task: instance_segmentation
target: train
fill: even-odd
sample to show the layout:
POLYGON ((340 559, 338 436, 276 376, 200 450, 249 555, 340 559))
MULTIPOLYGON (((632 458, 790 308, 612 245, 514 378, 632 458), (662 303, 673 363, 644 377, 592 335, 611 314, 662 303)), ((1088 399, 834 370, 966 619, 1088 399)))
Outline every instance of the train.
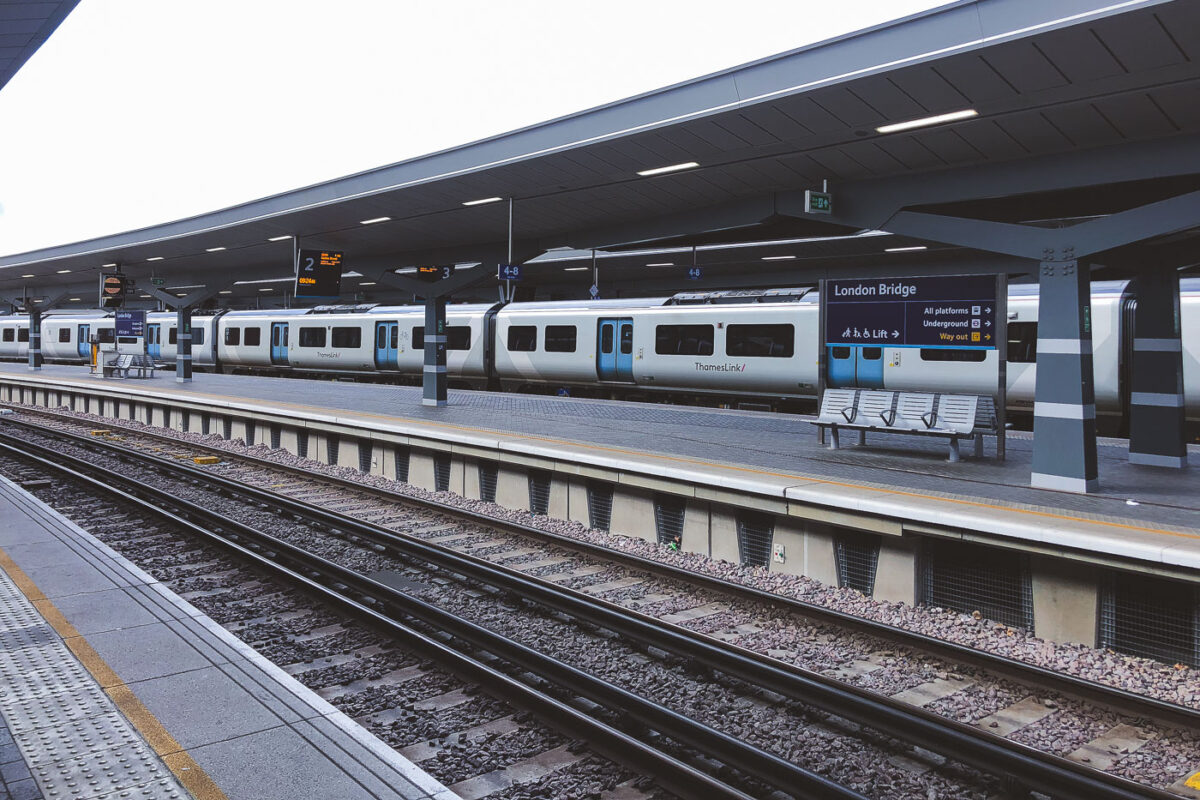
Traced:
MULTIPOLYGON (((819 296, 816 289, 806 287, 678 293, 670 297, 450 305, 447 309, 447 373, 452 386, 733 406, 765 410, 802 410, 818 393, 819 296)), ((279 375, 322 375, 361 380, 418 381, 423 370, 424 307, 362 304, 285 309, 202 311, 193 316, 193 365, 196 370, 279 375)), ((996 390, 998 350, 940 348, 912 349, 865 345, 828 347, 826 385, 989 394, 996 390)), ((1092 284, 1091 310, 1097 416, 1103 429, 1120 430, 1128 414, 1136 295, 1128 281, 1105 281, 1092 284)), ((1008 295, 1007 402, 1015 418, 1031 413, 1035 388, 1038 306, 1038 286, 1013 284, 1008 295)), ((42 315, 42 350, 47 362, 86 363, 93 335, 106 356, 120 349, 111 312, 55 310, 42 315)), ((1191 429, 1200 424, 1200 278, 1181 280, 1181 317, 1186 415, 1191 429)), ((173 363, 177 348, 176 315, 167 311, 147 314, 145 349, 154 359, 173 363)), ((28 317, 0 317, 0 359, 27 359, 28 317)))

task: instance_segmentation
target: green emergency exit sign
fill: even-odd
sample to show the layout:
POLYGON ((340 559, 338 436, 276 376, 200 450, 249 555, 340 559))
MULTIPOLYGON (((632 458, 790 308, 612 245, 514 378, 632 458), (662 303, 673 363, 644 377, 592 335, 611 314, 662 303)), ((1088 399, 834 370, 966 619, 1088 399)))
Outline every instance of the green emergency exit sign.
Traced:
POLYGON ((811 190, 805 190, 805 213, 814 214, 831 214, 832 208, 832 195, 826 192, 811 190))

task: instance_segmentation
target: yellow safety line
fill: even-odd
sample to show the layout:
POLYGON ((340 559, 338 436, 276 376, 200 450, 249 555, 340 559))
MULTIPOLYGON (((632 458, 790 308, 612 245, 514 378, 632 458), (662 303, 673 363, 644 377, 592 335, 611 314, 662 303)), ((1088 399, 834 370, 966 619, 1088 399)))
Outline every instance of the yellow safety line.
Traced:
POLYGON ((0 567, 59 635, 122 713, 138 731, 188 791, 198 800, 228 800, 227 796, 97 652, 6 552, 0 547, 0 567))
MULTIPOLYGON (((656 459, 768 477, 776 477, 895 496, 912 498, 1079 523, 1200 540, 1200 534, 1127 524, 1118 522, 1083 518, 1053 512, 1018 508, 959 498, 949 498, 898 489, 888 489, 847 482, 706 461, 689 457, 633 450, 596 444, 489 429, 360 411, 348 411, 343 414, 393 421, 401 421, 415 425, 577 447, 583 449, 656 459)), ((194 396, 224 401, 265 402, 260 400, 199 392, 190 392, 183 400, 194 396)), ((272 400, 275 406, 328 414, 336 410, 272 400)), ((162 394, 167 392, 151 387, 139 388, 140 391, 162 394)), ((98 383, 92 380, 73 378, 88 383, 98 383)))

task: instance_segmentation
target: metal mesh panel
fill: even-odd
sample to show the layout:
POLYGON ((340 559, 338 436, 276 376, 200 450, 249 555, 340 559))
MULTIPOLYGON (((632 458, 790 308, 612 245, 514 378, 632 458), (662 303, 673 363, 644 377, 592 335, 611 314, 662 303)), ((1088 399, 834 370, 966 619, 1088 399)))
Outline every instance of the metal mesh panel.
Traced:
POLYGON ((358 440, 358 452, 359 470, 364 473, 369 473, 371 469, 372 459, 372 443, 368 440, 358 440))
POLYGON ((657 539, 659 544, 667 544, 677 535, 682 537, 685 515, 686 503, 684 499, 669 495, 655 495, 654 502, 654 508, 657 539))
POLYGON ((551 478, 549 472, 541 470, 531 470, 528 476, 530 510, 536 514, 547 514, 549 501, 551 478))
POLYGON ((334 434, 329 434, 327 438, 328 464, 338 466, 340 440, 338 436, 334 434))
POLYGON ((485 501, 491 502, 495 502, 497 485, 498 469, 497 464, 493 462, 481 461, 479 464, 479 482, 480 498, 485 501))
POLYGON ((838 585, 854 589, 870 597, 873 593, 880 547, 879 536, 848 531, 838 533, 835 537, 835 543, 838 585))
POLYGON ((272 424, 270 427, 270 445, 272 449, 279 449, 281 446, 281 436, 282 432, 280 424, 272 424))
POLYGON ((596 481, 587 483, 587 498, 590 524, 592 528, 606 531, 610 530, 613 498, 614 490, 612 484, 596 481))
POLYGON ((223 437, 226 441, 232 439, 232 419, 226 416, 223 420, 223 437))
POLYGON ((737 529, 740 563, 745 566, 768 566, 772 544, 774 519, 768 515, 749 512, 742 512, 737 519, 737 529))
POLYGON ((308 459, 309 443, 310 434, 304 430, 297 430, 297 455, 303 459, 308 459))
POLYGON ((922 555, 922 600, 924 604, 943 607, 969 613, 977 611, 985 617, 1012 626, 1033 630, 1032 584, 1027 555, 1021 553, 975 544, 927 538, 922 555))
POLYGON ((449 491, 451 468, 451 456, 448 454, 438 454, 434 456, 434 467, 435 491, 449 491))
POLYGON ((1102 585, 1099 646, 1134 655, 1200 667, 1200 587, 1161 578, 1111 571, 1106 574, 1102 585))
POLYGON ((397 446, 394 454, 396 480, 403 483, 407 483, 409 479, 410 459, 410 448, 406 446, 397 446))

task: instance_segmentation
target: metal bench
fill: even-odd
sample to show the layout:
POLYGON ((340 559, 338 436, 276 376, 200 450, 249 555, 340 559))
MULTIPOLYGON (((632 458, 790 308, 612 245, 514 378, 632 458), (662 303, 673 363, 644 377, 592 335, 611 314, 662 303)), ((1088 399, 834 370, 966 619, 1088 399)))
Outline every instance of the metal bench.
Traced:
POLYGON ((147 355, 123 354, 103 365, 103 377, 107 378, 112 377, 131 378, 131 372, 136 370, 138 378, 154 377, 154 373, 157 367, 153 359, 147 355))
POLYGON ((830 449, 840 448, 839 429, 859 431, 859 444, 865 444, 866 432, 871 431, 939 436, 949 439, 949 461, 960 461, 959 440, 972 438, 975 443, 975 457, 983 457, 982 436, 999 434, 994 400, 988 396, 836 389, 826 391, 817 420, 811 421, 823 432, 827 427, 831 434, 830 449))

